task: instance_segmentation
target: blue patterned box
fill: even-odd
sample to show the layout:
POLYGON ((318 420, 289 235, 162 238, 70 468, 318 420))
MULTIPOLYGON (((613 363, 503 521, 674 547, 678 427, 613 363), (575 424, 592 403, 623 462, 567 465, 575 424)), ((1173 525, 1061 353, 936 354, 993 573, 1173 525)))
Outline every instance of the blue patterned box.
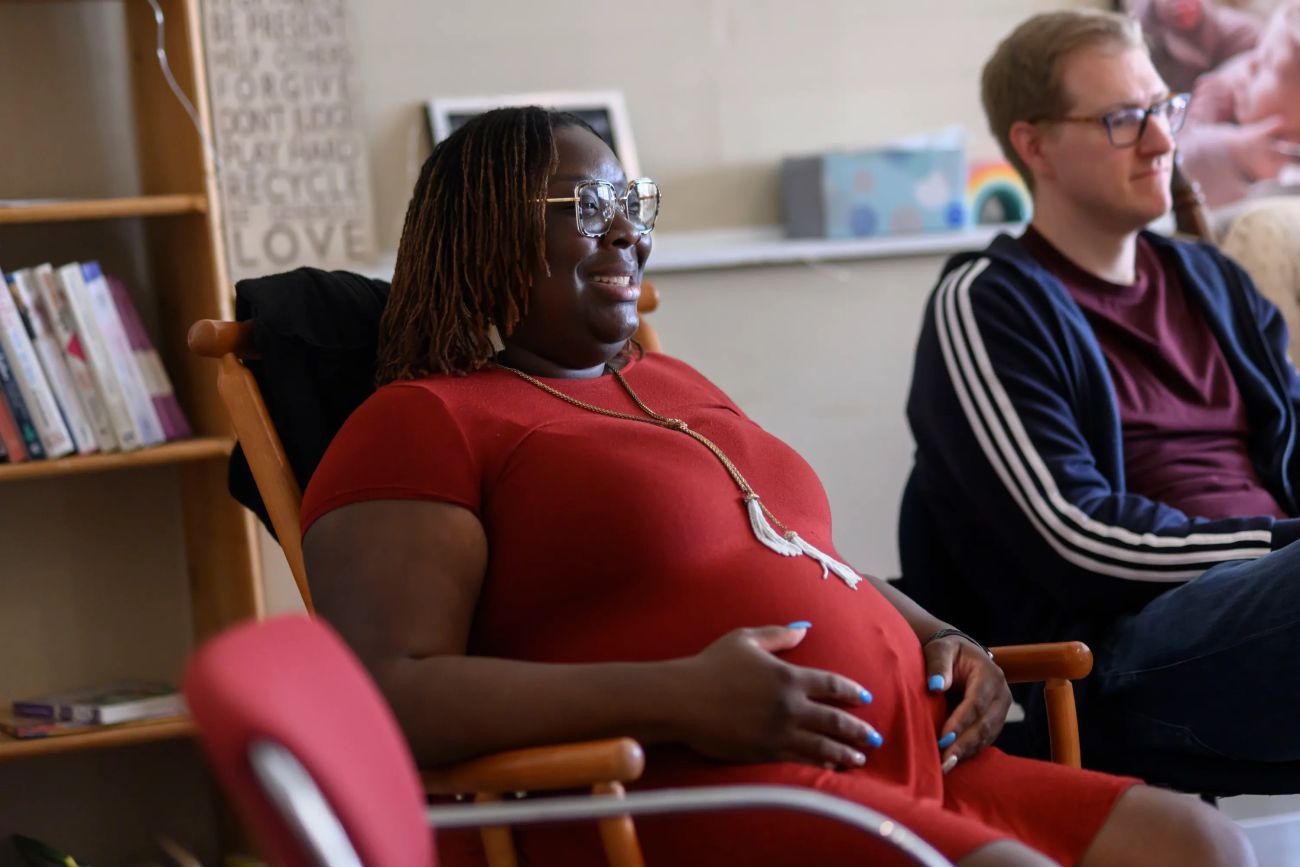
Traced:
POLYGON ((785 159, 782 164, 782 206, 786 234, 790 237, 822 237, 838 239, 929 231, 951 231, 964 227, 967 172, 965 153, 963 147, 890 147, 851 152, 836 152, 785 159))

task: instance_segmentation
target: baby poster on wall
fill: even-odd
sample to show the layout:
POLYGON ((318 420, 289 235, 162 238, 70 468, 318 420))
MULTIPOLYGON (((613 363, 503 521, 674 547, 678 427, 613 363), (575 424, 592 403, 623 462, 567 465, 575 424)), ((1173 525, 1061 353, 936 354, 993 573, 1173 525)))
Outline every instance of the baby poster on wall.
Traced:
POLYGON ((1193 96, 1186 125, 1177 142, 1188 174, 1200 184, 1210 205, 1227 205, 1260 188, 1294 183, 1300 173, 1300 0, 1263 0, 1238 6, 1210 0, 1126 0, 1126 9, 1140 20, 1147 35, 1154 64, 1173 92, 1190 92, 1193 96))
POLYGON ((365 143, 357 114, 347 0, 261 0, 255 4, 228 0, 204 0, 203 7, 205 49, 223 218, 230 274, 236 280, 308 265, 325 269, 361 269, 373 263, 374 251, 371 196, 365 143))

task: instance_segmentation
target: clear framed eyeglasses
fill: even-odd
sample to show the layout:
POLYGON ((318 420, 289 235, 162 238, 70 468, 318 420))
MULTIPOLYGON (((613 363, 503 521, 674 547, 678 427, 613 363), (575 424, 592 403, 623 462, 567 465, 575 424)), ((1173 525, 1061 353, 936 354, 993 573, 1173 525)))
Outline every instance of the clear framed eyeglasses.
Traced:
POLYGON ((613 184, 602 180, 588 180, 577 183, 572 197, 553 197, 543 200, 548 203, 574 202, 576 225, 582 235, 588 237, 600 237, 607 233, 612 225, 616 210, 622 213, 642 235, 653 231, 660 205, 660 191, 657 183, 648 177, 632 179, 621 193, 613 184))
POLYGON ((1101 115, 1084 117, 1069 116, 1056 119, 1051 122, 1099 123, 1105 126, 1111 145, 1117 148, 1133 147, 1144 135, 1151 117, 1156 116, 1164 121, 1171 135, 1179 132, 1186 119, 1191 98, 1190 93, 1177 93, 1160 100, 1146 108, 1134 107, 1120 109, 1101 115))

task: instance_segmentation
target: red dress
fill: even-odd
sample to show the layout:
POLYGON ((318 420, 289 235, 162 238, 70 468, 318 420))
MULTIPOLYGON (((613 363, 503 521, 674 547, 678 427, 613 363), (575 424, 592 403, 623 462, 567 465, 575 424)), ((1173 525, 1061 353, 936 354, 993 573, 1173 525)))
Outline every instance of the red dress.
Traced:
MULTIPOLYGON (((1130 780, 1010 757, 990 748, 942 776, 936 739, 947 712, 944 699, 926 692, 922 650, 906 621, 865 581, 852 590, 807 557, 785 558, 763 547, 753 536, 738 490, 716 457, 687 435, 646 424, 605 417, 566 403, 505 371, 489 370, 463 377, 436 377, 384 386, 353 414, 333 442, 305 493, 302 516, 304 532, 319 516, 346 504, 376 499, 432 499, 460 504, 480 517, 490 546, 489 567, 470 637, 470 653, 553 663, 654 660, 691 656, 733 628, 809 620, 814 624, 802 644, 782 655, 791 663, 841 672, 872 690, 875 702, 856 709, 885 739, 860 770, 834 771, 793 763, 737 765, 711 761, 674 746, 649 749, 644 787, 769 781, 813 787, 866 805, 898 819, 954 860, 995 839, 1016 838, 1066 865, 1078 861, 1130 780)), ((652 353, 623 369, 628 382, 650 408, 683 419, 725 451, 779 519, 817 547, 834 555, 829 504, 815 472, 793 450, 754 424, 720 391, 686 364, 652 353)), ((643 848, 650 864, 881 864, 881 845, 823 819, 753 812, 638 821, 643 848)), ((516 832, 522 851, 543 863, 603 863, 590 826, 558 826, 516 832)), ((552 387, 587 403, 636 415, 639 411, 611 375, 585 380, 546 380, 552 387)))

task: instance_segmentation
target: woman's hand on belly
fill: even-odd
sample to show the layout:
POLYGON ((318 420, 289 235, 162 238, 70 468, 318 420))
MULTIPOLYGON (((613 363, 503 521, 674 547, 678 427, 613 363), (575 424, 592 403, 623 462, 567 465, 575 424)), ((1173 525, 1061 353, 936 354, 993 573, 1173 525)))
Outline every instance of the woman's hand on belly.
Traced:
POLYGON ((768 626, 738 629, 728 633, 695 656, 676 661, 678 678, 671 699, 676 706, 664 709, 678 724, 675 738, 703 755, 719 759, 746 762, 789 761, 849 767, 862 766, 866 749, 881 746, 880 734, 869 724, 843 709, 871 701, 870 693, 853 680, 831 672, 788 664, 775 655, 798 645, 806 634, 806 627, 768 626))

